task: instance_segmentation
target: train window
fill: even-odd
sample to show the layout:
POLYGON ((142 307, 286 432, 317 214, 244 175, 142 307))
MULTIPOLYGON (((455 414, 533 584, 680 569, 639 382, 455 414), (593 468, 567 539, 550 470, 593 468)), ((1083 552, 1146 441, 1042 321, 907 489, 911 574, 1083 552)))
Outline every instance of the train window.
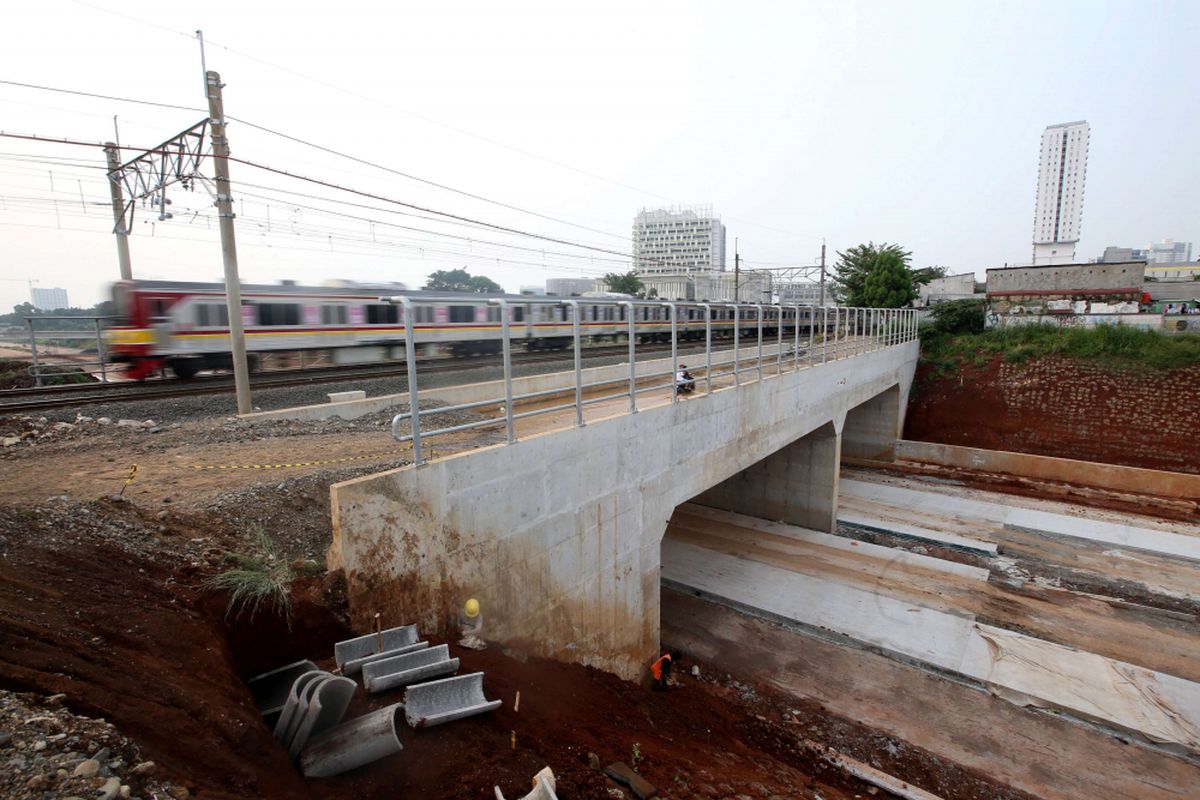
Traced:
POLYGON ((257 303, 259 325, 276 326, 300 325, 298 304, 276 303, 257 303))
POLYGON ((373 304, 366 306, 367 318, 367 324, 393 324, 397 323, 399 318, 398 309, 395 305, 387 304, 373 304))
POLYGON ((512 310, 511 321, 516 322, 522 322, 525 318, 525 312, 527 307, 523 306, 515 306, 512 310))
POLYGON ((149 312, 151 317, 157 319, 166 318, 168 305, 166 299, 153 299, 149 301, 149 312))
POLYGON ((604 317, 606 321, 612 321, 615 319, 615 315, 616 309, 610 306, 605 308, 604 313, 604 317))
POLYGON ((321 323, 327 325, 339 324, 342 325, 346 324, 347 318, 347 311, 345 306, 339 305, 325 305, 321 307, 321 323))
POLYGON ((449 315, 449 322, 454 323, 469 323, 474 322, 474 306, 455 305, 448 307, 449 315))
POLYGON ((490 322, 500 322, 500 311, 499 307, 488 306, 487 311, 487 320, 490 322))
POLYGON ((196 305, 196 324, 200 327, 228 327, 228 315, 226 306, 215 303, 202 303, 196 305))
POLYGON ((434 310, 431 306, 417 306, 414 308, 415 322, 418 323, 429 323, 433 322, 434 310))
POLYGON ((620 321, 627 321, 627 307, 623 305, 620 307, 619 316, 620 321))

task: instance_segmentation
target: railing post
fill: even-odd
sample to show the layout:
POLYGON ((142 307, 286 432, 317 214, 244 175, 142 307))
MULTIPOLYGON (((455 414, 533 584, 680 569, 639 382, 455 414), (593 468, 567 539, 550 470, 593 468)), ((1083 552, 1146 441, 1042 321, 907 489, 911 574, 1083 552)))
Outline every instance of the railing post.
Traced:
POLYGON ((782 360, 783 308, 782 304, 774 306, 777 312, 777 375, 782 375, 782 360))
POLYGON ((841 357, 840 354, 842 339, 840 335, 840 307, 836 305, 834 307, 834 360, 837 360, 841 357))
POLYGON ((33 366, 33 372, 35 380, 35 387, 42 387, 42 379, 40 369, 40 365, 37 350, 34 322, 32 318, 27 317, 26 320, 30 335, 30 341, 33 366))
POLYGON ((706 353, 706 394, 712 395, 712 341, 711 316, 712 308, 710 303, 700 303, 705 313, 705 331, 706 353))
POLYGON ((637 389, 636 362, 636 334, 635 307, 632 301, 621 301, 617 304, 625 308, 627 313, 627 328, 629 368, 630 413, 637 413, 636 393, 637 389))
POLYGON ((676 304, 672 302, 662 304, 669 309, 670 319, 671 351, 671 358, 672 362, 671 371, 672 399, 675 403, 679 402, 679 394, 676 379, 678 372, 677 308, 676 304))
POLYGON ((757 366, 758 380, 762 381, 763 340, 763 306, 760 304, 755 304, 757 327, 757 366))
POLYGON ((828 359, 828 306, 822 306, 822 364, 827 363, 828 359))
POLYGON ((508 300, 504 299, 490 300, 498 306, 501 316, 502 348, 502 355, 505 392, 505 407, 506 441, 510 444, 516 441, 513 415, 512 377, 510 326, 508 315, 509 311, 508 300))
POLYGON ((401 300, 403 319, 405 330, 405 354, 408 386, 413 454, 413 465, 418 466, 424 463, 421 444, 419 405, 419 394, 416 361, 415 318, 413 301, 405 296, 401 300))
POLYGON ((100 324, 100 317, 94 319, 96 334, 98 359, 102 382, 107 383, 104 346, 100 324))
POLYGON ((796 303, 794 315, 794 333, 793 356, 793 371, 798 371, 799 367, 799 333, 800 312, 801 306, 796 303))
POLYGON ((809 327, 810 331, 809 335, 808 356, 808 364, 811 368, 815 363, 815 332, 816 306, 809 306, 809 327))
POLYGON ((740 330, 740 318, 738 304, 729 304, 733 311, 734 351, 734 371, 735 387, 740 385, 740 330))
POLYGON ((582 428, 585 424, 583 409, 582 386, 582 372, 580 318, 579 302, 571 299, 568 303, 572 310, 572 321, 575 379, 575 398, 577 426, 582 428))

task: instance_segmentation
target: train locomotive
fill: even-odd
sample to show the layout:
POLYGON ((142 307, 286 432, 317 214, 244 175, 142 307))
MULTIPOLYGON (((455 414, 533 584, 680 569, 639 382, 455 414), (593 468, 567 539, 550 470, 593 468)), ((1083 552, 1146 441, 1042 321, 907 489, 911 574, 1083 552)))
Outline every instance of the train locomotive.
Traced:
MULTIPOLYGON (((423 355, 470 356, 501 352, 501 308, 488 300, 507 298, 511 340, 529 350, 564 349, 573 345, 572 300, 579 303, 581 335, 587 343, 624 341, 629 335, 628 307, 592 298, 563 298, 561 303, 531 302, 528 296, 436 293, 398 290, 395 286, 357 284, 328 287, 301 286, 287 281, 278 285, 243 284, 241 309, 247 350, 252 363, 265 353, 328 352, 333 363, 361 363, 404 358, 407 323, 414 324, 414 340, 423 355), (411 296, 414 320, 405 320, 402 306, 381 301, 380 296, 411 296)), ((141 280, 118 282, 112 291, 119 321, 106 332, 106 349, 111 360, 127 364, 128 377, 139 380, 166 370, 185 380, 203 370, 231 368, 227 307, 223 284, 141 280)), ((670 341, 669 309, 653 303, 633 306, 635 334, 639 342, 670 341)), ((704 309, 695 306, 681 306, 675 327, 680 341, 705 338, 704 309)), ((797 309, 763 306, 763 336, 775 338, 780 324, 789 335, 797 322, 797 309)), ((734 310, 714 303, 711 325, 714 337, 733 337, 734 310)), ((740 336, 758 336, 756 309, 743 307, 738 313, 740 336)))

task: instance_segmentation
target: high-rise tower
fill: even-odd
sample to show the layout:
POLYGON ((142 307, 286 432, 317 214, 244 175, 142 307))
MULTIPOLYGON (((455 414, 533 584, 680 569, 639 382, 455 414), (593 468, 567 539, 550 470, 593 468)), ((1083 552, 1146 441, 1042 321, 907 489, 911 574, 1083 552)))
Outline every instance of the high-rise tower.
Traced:
POLYGON ((1048 126, 1043 133, 1039 163, 1039 170, 1033 241, 1033 265, 1073 263, 1075 259, 1075 250, 1080 234, 1090 127, 1085 120, 1048 126))

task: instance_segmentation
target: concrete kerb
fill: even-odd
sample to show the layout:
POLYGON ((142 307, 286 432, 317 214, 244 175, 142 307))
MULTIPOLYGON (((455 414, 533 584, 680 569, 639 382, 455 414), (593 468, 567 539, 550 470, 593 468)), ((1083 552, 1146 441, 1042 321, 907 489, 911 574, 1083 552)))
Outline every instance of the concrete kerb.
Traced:
POLYGON ((384 657, 388 652, 413 645, 419 640, 415 624, 388 629, 336 643, 334 650, 335 661, 344 675, 354 674, 361 670, 362 664, 380 657, 384 657))
POLYGON ((303 660, 292 663, 253 677, 247 681, 247 687, 251 693, 257 708, 269 725, 274 726, 286 703, 296 678, 302 674, 317 669, 313 661, 303 660))
POLYGON ((459 667, 459 658, 450 658, 447 644, 371 662, 363 666, 363 684, 368 692, 375 693, 399 686, 409 685, 427 679, 455 673, 459 667))
POLYGON ((341 722, 357 687, 356 683, 350 678, 330 676, 318 681, 303 718, 300 722, 290 742, 286 744, 289 757, 294 760, 300 753, 311 737, 331 728, 341 722))
POLYGON ((284 744, 285 749, 292 733, 298 723, 297 717, 304 712, 301 708, 302 696, 307 697, 305 690, 310 683, 330 673, 315 669, 297 676, 290 689, 287 700, 273 730, 274 738, 284 744))
POLYGON ((403 750, 396 733, 396 718, 402 709, 402 704, 394 704, 343 723, 315 737, 301 754, 300 761, 301 771, 305 777, 329 777, 344 773, 403 750))
POLYGON ((501 705, 501 701, 488 701, 484 696, 482 683, 483 673, 479 672, 410 686, 405 691, 404 711, 408 724, 414 728, 430 727, 496 709, 501 705))

